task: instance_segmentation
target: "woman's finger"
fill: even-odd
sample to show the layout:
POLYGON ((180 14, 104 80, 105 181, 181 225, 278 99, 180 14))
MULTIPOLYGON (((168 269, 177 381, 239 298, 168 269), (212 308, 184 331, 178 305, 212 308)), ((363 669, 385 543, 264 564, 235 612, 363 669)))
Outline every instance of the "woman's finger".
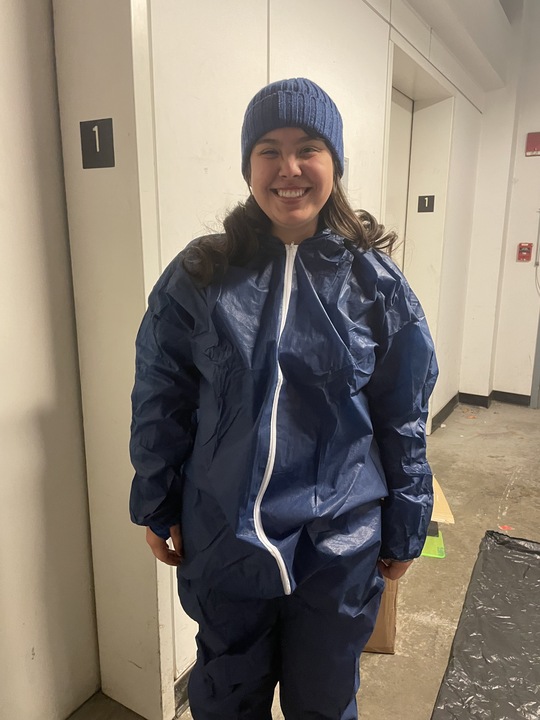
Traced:
POLYGON ((170 535, 173 545, 175 551, 180 558, 183 559, 183 540, 180 525, 177 524, 169 528, 170 535))
POLYGON ((181 564, 182 558, 176 551, 170 549, 166 541, 158 536, 148 527, 146 529, 146 540, 156 558, 167 565, 173 566, 177 566, 181 564))

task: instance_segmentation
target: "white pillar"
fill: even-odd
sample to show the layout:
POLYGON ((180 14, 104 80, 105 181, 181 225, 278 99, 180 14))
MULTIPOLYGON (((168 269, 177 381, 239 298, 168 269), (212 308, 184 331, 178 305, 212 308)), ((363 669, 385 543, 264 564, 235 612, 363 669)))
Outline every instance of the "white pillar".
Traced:
POLYGON ((128 513, 128 496, 133 473, 129 460, 130 395, 134 370, 134 339, 145 307, 147 292, 159 273, 152 125, 146 2, 98 0, 54 0, 56 51, 66 187, 79 346, 101 676, 103 692, 150 720, 170 720, 174 715, 174 666, 170 574, 166 568, 159 571, 144 541, 144 530, 131 524, 128 513), (79 122, 112 118, 115 167, 83 169, 79 122), (136 127, 136 107, 140 115, 140 126, 136 127), (138 50, 133 54, 133 35, 138 50))

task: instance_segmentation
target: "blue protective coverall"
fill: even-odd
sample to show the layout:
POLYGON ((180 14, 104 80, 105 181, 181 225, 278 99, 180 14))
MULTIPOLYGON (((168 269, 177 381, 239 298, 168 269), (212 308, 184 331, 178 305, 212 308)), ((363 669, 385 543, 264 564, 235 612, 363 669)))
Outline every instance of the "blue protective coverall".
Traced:
POLYGON ((135 474, 131 496, 131 519, 166 538, 170 525, 181 523, 186 557, 178 572, 180 598, 186 611, 199 623, 198 658, 190 679, 190 703, 195 719, 270 718, 268 707, 276 680, 280 682, 283 709, 287 718, 356 718, 354 694, 358 684, 358 656, 372 631, 383 583, 375 565, 378 557, 407 560, 420 556, 432 508, 432 478, 425 452, 425 424, 429 399, 437 374, 433 345, 420 304, 394 262, 378 251, 357 249, 327 229, 295 246, 271 237, 262 238, 258 255, 245 266, 230 266, 222 279, 202 289, 182 267, 182 253, 169 265, 153 290, 138 336, 131 447, 135 474))

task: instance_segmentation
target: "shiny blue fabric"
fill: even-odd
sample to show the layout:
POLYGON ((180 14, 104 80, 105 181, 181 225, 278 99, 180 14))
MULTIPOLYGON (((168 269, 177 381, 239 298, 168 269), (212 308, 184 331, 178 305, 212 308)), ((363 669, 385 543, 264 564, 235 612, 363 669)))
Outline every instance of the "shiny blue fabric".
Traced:
MULTIPOLYGON (((363 577, 363 586, 351 589, 341 598, 339 589, 350 586, 351 572, 359 562, 349 556, 342 561, 335 560, 300 583, 292 594, 268 599, 254 599, 243 595, 240 585, 234 595, 217 588, 215 582, 188 587, 184 571, 179 572, 180 596, 186 610, 199 624, 197 661, 191 672, 188 689, 191 713, 197 720, 272 720, 271 709, 275 685, 279 683, 281 709, 286 720, 357 720, 356 695, 359 685, 359 656, 371 633, 379 605, 381 579, 376 576, 371 584, 363 577), (354 614, 350 613, 351 605, 357 607, 354 614)), ((379 547, 373 546, 370 553, 363 552, 364 564, 374 567, 379 547)))
POLYGON ((428 401, 437 373, 433 345, 421 306, 395 264, 382 252, 357 250, 327 229, 298 245, 289 309, 283 332, 278 344, 286 250, 278 238, 262 238, 259 255, 244 267, 230 266, 221 280, 205 288, 198 287, 182 267, 182 253, 168 266, 151 294, 137 340, 136 380, 133 395, 131 454, 136 471, 130 501, 132 520, 167 538, 168 527, 181 521, 187 556, 179 575, 186 591, 211 577, 229 593, 240 586, 247 597, 276 597, 284 593, 275 561, 261 542, 254 526, 254 506, 268 458, 272 404, 280 365, 284 377, 278 401, 275 465, 260 510, 265 535, 285 561, 292 589, 321 568, 336 562, 351 568, 351 581, 335 591, 346 604, 348 589, 374 583, 373 548, 383 557, 405 560, 420 556, 432 510, 432 477, 425 453, 425 425, 428 401))

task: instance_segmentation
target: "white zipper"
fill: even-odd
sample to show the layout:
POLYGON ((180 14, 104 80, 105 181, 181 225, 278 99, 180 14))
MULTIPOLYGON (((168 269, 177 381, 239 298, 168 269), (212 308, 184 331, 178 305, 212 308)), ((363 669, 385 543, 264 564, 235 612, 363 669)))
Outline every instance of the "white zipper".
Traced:
MULTIPOLYGON (((291 585, 286 565, 278 549, 270 543, 263 529, 261 517, 261 504, 272 474, 275 462, 277 434, 277 414, 280 391, 283 383, 283 376, 278 357, 277 365, 278 373, 272 407, 270 429, 270 442, 267 462, 261 485, 254 506, 254 522, 257 535, 260 541, 273 556, 278 566, 285 594, 291 595, 291 585)), ((297 245, 285 244, 286 254, 286 260, 281 310, 281 318, 277 342, 277 349, 279 353, 279 345, 287 317, 292 288, 292 282, 295 258, 297 250, 297 245)))

